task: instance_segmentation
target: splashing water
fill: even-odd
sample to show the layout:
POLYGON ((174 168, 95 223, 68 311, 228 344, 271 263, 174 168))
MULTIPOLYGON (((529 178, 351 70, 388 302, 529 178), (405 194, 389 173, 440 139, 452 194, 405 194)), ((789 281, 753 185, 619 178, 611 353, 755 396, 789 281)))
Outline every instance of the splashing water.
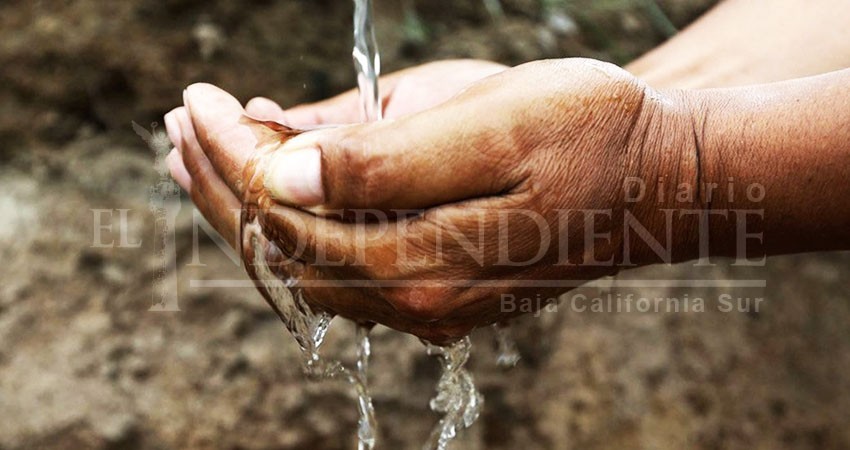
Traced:
POLYGON ((289 290, 298 282, 298 274, 281 281, 268 265, 267 259, 271 254, 280 253, 279 248, 265 237, 256 217, 251 223, 247 224, 243 230, 254 251, 254 258, 252 262, 256 270, 256 274, 278 311, 286 327, 292 334, 303 351, 308 360, 320 359, 318 352, 328 330, 332 316, 326 313, 315 313, 302 297, 300 290, 289 290))
POLYGON ((476 389, 471 375, 464 367, 469 357, 471 350, 470 340, 468 336, 455 343, 447 346, 437 346, 425 342, 427 354, 439 357, 442 373, 437 386, 437 394, 431 401, 429 406, 433 411, 443 413, 443 417, 432 432, 423 450, 443 450, 447 449, 449 442, 457 436, 458 431, 470 427, 478 417, 483 403, 483 397, 476 389))
POLYGON ((305 300, 300 289, 295 288, 299 278, 297 273, 282 281, 267 264, 271 254, 280 254, 280 249, 263 235, 261 227, 256 218, 243 229, 254 252, 253 264, 258 279, 276 308, 286 327, 295 339, 302 351, 304 372, 311 380, 340 379, 346 381, 353 387, 358 399, 358 450, 373 450, 375 445, 376 420, 372 401, 368 391, 366 372, 368 367, 368 360, 371 353, 369 335, 370 326, 357 325, 357 357, 356 370, 352 370, 344 366, 340 361, 322 359, 319 351, 329 328, 333 316, 327 313, 314 311, 305 300))

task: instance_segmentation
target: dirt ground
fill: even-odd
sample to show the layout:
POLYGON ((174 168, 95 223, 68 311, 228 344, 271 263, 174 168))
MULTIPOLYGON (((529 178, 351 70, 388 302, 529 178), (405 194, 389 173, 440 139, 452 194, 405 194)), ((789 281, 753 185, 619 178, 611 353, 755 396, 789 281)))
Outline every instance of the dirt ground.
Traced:
MULTIPOLYGON (((245 279, 242 271, 201 231, 195 248, 192 204, 184 197, 176 229, 179 312, 150 312, 157 262, 149 190, 157 180, 151 149, 132 131, 131 120, 147 127, 180 101, 181 88, 194 81, 211 81, 245 99, 262 93, 288 105, 338 92, 354 85, 350 56, 351 5, 344 0, 204 1, 10 0, 0 4, 0 341, 0 449, 355 449, 356 410, 346 385, 307 383, 299 370, 296 345, 258 294, 250 289, 192 288, 190 280, 245 279), (97 210, 110 210, 112 227, 101 240, 116 245, 95 247, 97 210), (126 246, 121 246, 119 209, 126 210, 126 246)), ((705 298, 705 311, 666 313, 566 311, 570 296, 561 310, 519 320, 513 328, 523 358, 517 367, 506 372, 497 367, 491 330, 476 331, 471 369, 486 399, 481 420, 458 441, 457 449, 850 449, 850 293, 850 253, 832 253, 768 259, 764 267, 659 266, 621 275, 625 279, 765 280, 765 287, 660 288, 581 288, 570 295, 705 298), (719 294, 763 300, 758 311, 721 312, 719 294)), ((544 57, 589 56, 623 64, 663 40, 671 25, 681 28, 713 4, 710 0, 659 1, 669 23, 640 0, 503 0, 504 17, 492 17, 480 2, 455 0, 377 1, 379 39, 387 72, 424 61, 452 57, 486 58, 513 64, 544 57)), ((426 408, 437 378, 437 365, 414 338, 379 327, 375 333, 372 375, 381 449, 418 449, 437 417, 426 408)), ((338 323, 326 350, 350 358, 351 324, 338 323)))

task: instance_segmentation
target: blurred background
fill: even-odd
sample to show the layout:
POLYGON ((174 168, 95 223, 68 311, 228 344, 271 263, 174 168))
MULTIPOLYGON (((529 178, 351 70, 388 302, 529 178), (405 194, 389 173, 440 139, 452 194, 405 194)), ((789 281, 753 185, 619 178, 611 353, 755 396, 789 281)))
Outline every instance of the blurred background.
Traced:
MULTIPOLYGON (((296 345, 261 297, 251 289, 190 288, 189 280, 244 278, 241 270, 193 222, 192 205, 184 196, 176 227, 179 312, 150 312, 159 262, 150 188, 158 182, 153 151, 131 127, 132 120, 148 130, 181 101, 181 89, 195 81, 213 82, 244 100, 263 94, 287 106, 323 98, 355 86, 350 54, 352 5, 346 0, 75 0, 4 0, 0 5, 0 341, 0 449, 355 449, 356 409, 346 385, 307 383, 300 372, 296 345)), ((654 267, 624 275, 636 278, 764 279, 766 288, 677 288, 615 289, 613 295, 705 297, 708 305, 704 313, 550 313, 521 319, 513 327, 523 360, 509 372, 498 369, 491 330, 476 331, 471 369, 487 401, 481 418, 457 443, 458 449, 829 449, 850 448, 850 328, 850 254, 836 253, 773 258, 763 267, 654 267), (711 306, 719 294, 766 299, 758 312, 722 313, 711 306)), ((513 64, 546 57, 585 56, 625 64, 688 24, 714 4, 713 0, 375 0, 378 40, 386 73, 433 59, 471 57, 513 64)), ((419 449, 437 418, 428 408, 439 370, 416 339, 379 327, 375 332, 371 377, 380 426, 379 449, 419 449)), ((340 322, 326 350, 351 358, 351 326, 340 322)), ((581 288, 586 295, 608 295, 596 288, 581 288)))

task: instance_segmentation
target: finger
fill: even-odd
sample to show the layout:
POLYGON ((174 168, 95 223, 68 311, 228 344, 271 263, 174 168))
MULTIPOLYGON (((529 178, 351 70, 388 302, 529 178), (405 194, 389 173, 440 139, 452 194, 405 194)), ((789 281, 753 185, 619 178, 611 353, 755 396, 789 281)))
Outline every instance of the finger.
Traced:
POLYGON ((271 120, 281 122, 289 122, 284 111, 276 102, 264 97, 255 97, 246 104, 245 111, 252 117, 264 120, 271 120))
POLYGON ((245 111, 237 100, 226 92, 210 84, 197 83, 188 87, 184 94, 184 100, 198 144, 221 179, 238 198, 242 198, 242 173, 245 165, 255 151, 257 139, 250 128, 240 123, 240 119, 245 115, 245 111))
MULTIPOLYGON (((455 245, 444 227, 451 225, 453 231, 469 225, 469 216, 460 206, 450 207, 448 212, 440 214, 441 208, 432 211, 427 220, 417 216, 391 221, 385 216, 343 223, 335 217, 320 217, 301 210, 279 206, 264 209, 260 219, 264 230, 271 230, 272 238, 284 254, 317 268, 331 280, 336 281, 339 292, 329 299, 316 299, 341 313, 356 314, 361 307, 347 299, 356 295, 350 291, 367 291, 373 300, 387 303, 396 315, 415 321, 440 320, 465 300, 461 296, 450 292, 464 292, 462 288, 452 288, 450 280, 469 275, 471 267, 477 269, 479 263, 495 261, 499 256, 491 245, 478 251, 455 245), (435 264, 432 250, 446 242, 450 246, 436 258, 451 261, 449 268, 445 263, 435 264)), ((488 228, 500 225, 492 220, 488 228)))
POLYGON ((346 267, 348 278, 358 271, 362 277, 363 273, 357 266, 366 269, 370 265, 394 260, 396 230, 389 226, 389 220, 387 215, 363 217, 347 222, 342 221, 342 211, 332 212, 325 216, 318 216, 299 209, 278 205, 266 197, 260 207, 263 213, 260 219, 265 230, 272 230, 272 237, 285 253, 297 259, 321 266, 334 267, 346 267))
POLYGON ((384 297, 395 288, 381 284, 385 281, 403 280, 401 265, 413 270, 417 265, 398 257, 398 229, 389 226, 385 216, 378 223, 362 221, 355 223, 343 223, 336 217, 320 217, 298 209, 269 204, 270 200, 266 198, 266 203, 260 206, 262 213, 259 217, 262 228, 289 259, 306 262, 305 271, 299 275, 305 295, 313 303, 318 303, 329 310, 355 320, 378 321, 387 325, 409 330, 415 322, 429 321, 431 316, 421 315, 422 303, 428 301, 425 291, 412 303, 396 289, 390 300, 384 297))
POLYGON ((351 208, 404 209, 430 207, 435 205, 506 192, 520 184, 528 170, 515 143, 513 114, 492 114, 508 107, 500 97, 478 99, 474 96, 464 96, 438 107, 400 119, 305 133, 290 140, 272 156, 265 172, 265 185, 274 197, 283 203, 308 207, 320 206, 324 209, 351 208))
POLYGON ((361 121, 359 106, 359 93, 355 90, 349 90, 332 98, 309 104, 299 105, 286 110, 284 114, 287 122, 296 127, 304 128, 318 125, 341 124, 357 123, 361 121))
POLYGON ((220 177, 208 159, 197 139, 187 109, 182 109, 175 114, 178 123, 182 134, 182 145, 184 150, 182 154, 182 160, 192 182, 190 192, 193 201, 203 215, 218 232, 237 252, 240 248, 241 212, 241 203, 220 177))
MULTIPOLYGON (((361 101, 359 91, 354 88, 332 98, 309 104, 301 105, 285 110, 284 114, 287 122, 298 128, 310 128, 320 125, 341 125, 357 123, 365 121, 361 113, 361 101)), ((404 70, 379 78, 379 89, 382 99, 382 109, 386 109, 387 103, 402 76, 409 71, 404 70)))
POLYGON ((177 149, 172 149, 165 159, 172 177, 177 182, 179 186, 187 192, 191 192, 191 177, 188 172, 177 149))
MULTIPOLYGON (((474 289, 452 284, 460 278, 469 281, 470 274, 479 272, 480 263, 489 267, 483 272, 495 277, 501 275, 489 266, 502 257, 494 229, 503 226, 501 218, 491 212, 513 206, 500 199, 482 199, 470 204, 448 206, 430 210, 424 215, 389 221, 385 215, 374 220, 341 221, 334 217, 320 217, 301 210, 272 204, 266 197, 260 218, 263 229, 271 231, 273 240, 287 256, 306 262, 315 273, 308 271, 300 278, 305 281, 305 295, 312 301, 349 318, 372 320, 425 336, 448 332, 448 337, 480 320, 488 320, 488 301, 494 298, 487 289, 474 289), (474 230, 486 236, 478 239, 478 246, 467 243, 454 244, 451 230, 465 230, 463 236, 474 230), (434 329, 423 325, 436 320, 442 321, 450 319, 434 329), (433 251, 439 251, 438 261, 447 260, 435 265, 433 251)), ((526 222, 510 221, 512 229, 521 235, 533 238, 538 230, 526 222)), ((520 248, 509 253, 516 258, 524 259, 536 257, 520 248)))
POLYGON ((166 126, 167 134, 170 140, 178 152, 182 152, 182 133, 176 119, 177 111, 185 107, 178 107, 168 113, 164 117, 164 122, 166 126))

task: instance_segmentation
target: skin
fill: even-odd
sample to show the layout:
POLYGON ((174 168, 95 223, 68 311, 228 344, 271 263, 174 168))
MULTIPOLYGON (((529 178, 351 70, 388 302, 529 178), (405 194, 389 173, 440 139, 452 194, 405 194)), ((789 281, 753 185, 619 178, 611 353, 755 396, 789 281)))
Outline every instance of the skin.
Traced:
MULTIPOLYGON (((504 319, 498 300, 501 293, 555 295, 567 289, 530 286, 529 280, 586 280, 617 272, 625 261, 622 217, 627 212, 659 238, 668 232, 662 219, 663 209, 764 209, 764 245, 749 246, 746 257, 801 251, 850 248, 845 227, 850 223, 850 208, 840 207, 850 196, 850 187, 842 180, 850 162, 850 94, 842 92, 850 81, 850 70, 778 84, 726 90, 657 92, 623 70, 597 61, 574 59, 529 63, 486 78, 444 104, 395 120, 316 131, 299 136, 275 152, 276 158, 311 147, 319 148, 324 192, 320 203, 301 208, 279 206, 270 212, 275 242, 288 253, 303 247, 296 257, 307 264, 304 292, 308 299, 335 313, 361 321, 375 321, 440 343, 462 335, 474 327, 504 319), (697 183, 729 177, 762 183, 770 195, 758 204, 729 205, 698 196, 683 205, 678 201, 659 204, 652 189, 643 201, 626 202, 622 190, 629 175, 652 181, 662 176, 675 178, 676 183, 697 183), (532 210, 544 218, 548 230, 558 230, 558 210, 612 210, 614 220, 595 229, 611 233, 611 238, 586 242, 584 222, 572 223, 550 237, 555 243, 536 262, 517 267, 498 264, 500 248, 523 261, 535 255, 543 238, 534 222, 517 217, 508 221, 519 237, 498 242, 499 210, 532 210), (423 215, 405 219, 403 227, 375 227, 343 221, 337 210, 367 207, 383 210, 424 209, 423 215), (483 245, 483 255, 472 255, 455 242, 434 251, 437 235, 450 224, 483 245), (320 250, 330 261, 345 261, 340 265, 316 264, 320 250), (339 280, 366 280, 366 284, 348 288, 339 280), (558 251, 564 238, 573 244, 565 254, 558 251), (397 243, 405 241, 408 254, 400 257, 397 243), (361 252, 364 264, 348 258, 361 252), (474 120, 490 113, 487 121, 474 120), (496 287, 486 280, 500 280, 496 287), (398 281, 390 286, 378 282, 398 281)), ((244 111, 236 100, 213 86, 200 84, 188 88, 185 110, 178 110, 184 160, 199 208, 223 235, 236 236, 239 225, 229 213, 240 206, 243 167, 257 143, 254 132, 237 121, 244 111), (196 142, 186 142, 194 129, 196 142)), ((673 262, 696 258, 699 248, 692 238, 699 221, 683 214, 672 222, 673 262)), ((735 249, 736 223, 710 219, 711 255, 728 255, 735 249)), ((633 234, 628 257, 629 267, 664 261, 633 234)))
MULTIPOLYGON (((497 212, 508 209, 536 210, 551 225, 557 227, 555 210, 569 208, 602 209, 619 200, 619 182, 624 175, 622 160, 632 149, 621 129, 636 127, 646 86, 615 66, 588 60, 535 62, 505 71, 474 84, 448 102, 418 113, 365 126, 350 126, 307 133, 298 138, 320 139, 326 194, 320 215, 293 208, 277 208, 273 213, 278 245, 286 251, 306 243, 306 251, 297 257, 309 263, 315 262, 318 242, 332 262, 363 252, 365 264, 336 266, 309 264, 303 277, 305 297, 333 312, 356 320, 380 322, 439 343, 465 334, 475 326, 502 318, 487 300, 507 291, 525 295, 540 292, 525 285, 521 279, 594 278, 615 272, 613 266, 555 266, 557 244, 537 263, 521 268, 521 278, 502 286, 456 286, 451 283, 472 280, 501 280, 515 269, 497 266, 499 242, 493 240, 499 225, 497 212), (344 223, 332 215, 334 209, 366 206, 384 210, 426 209, 425 214, 407 221, 405 226, 384 231, 365 227, 367 246, 356 235, 361 228, 344 223), (432 245, 447 224, 484 242, 483 264, 450 242, 436 259, 432 245), (309 280, 397 280, 398 285, 351 288, 308 285, 309 280), (566 192, 570 174, 595 171, 600 164, 610 170, 584 182, 585 188, 557 198, 547 194, 554 190, 566 192), (485 128, 467 127, 478 117, 496 110, 504 111, 485 128), (409 255, 400 258, 398 244, 405 240, 409 255), (439 173, 445 163, 456 167, 454 173, 439 173), (517 96, 528 83, 540 87, 517 96), (606 133, 580 131, 588 127, 607 129, 606 133), (336 144, 349 143, 356 146, 348 149, 336 144), (610 110, 610 114, 596 115, 597 110, 610 110), (565 136, 571 143, 561 151, 565 136), (358 149, 373 148, 368 155, 358 149)), ((187 90, 186 106, 170 115, 179 125, 183 160, 190 175, 192 198, 216 198, 212 201, 195 201, 223 236, 237 236, 238 225, 232 212, 241 197, 241 169, 257 142, 254 132, 237 122, 243 111, 237 100, 211 85, 193 85, 187 90), (213 177, 206 167, 218 167, 220 177, 213 177), (197 141, 185 142, 195 129, 197 141)), ((509 223, 515 234, 530 236, 537 232, 536 224, 518 218, 509 223)), ((512 259, 528 259, 528 239, 508 243, 512 259)), ((604 260, 614 253, 616 245, 601 245, 595 258, 604 260)), ((570 259, 581 259, 585 249, 580 245, 570 249, 570 259)), ((582 227, 575 227, 569 231, 578 242, 582 227)))
POLYGON ((659 88, 699 88, 730 87, 788 80, 825 73, 850 66, 850 29, 846 26, 850 11, 850 2, 837 0, 725 0, 672 39, 628 65, 626 69, 653 86, 659 88))
MULTIPOLYGON (((449 99, 471 84, 508 68, 504 65, 487 61, 473 60, 446 60, 426 64, 403 70, 381 77, 379 83, 383 99, 384 119, 397 118, 431 108, 449 99)), ((280 121, 302 129, 358 123, 360 119, 360 104, 359 93, 354 89, 334 97, 317 103, 299 105, 286 110, 272 100, 262 97, 253 98, 244 106, 247 114, 256 118, 280 121)), ((179 107, 165 116, 167 129, 176 149, 168 158, 173 178, 189 193, 191 188, 191 178, 180 157, 182 131, 178 119, 185 120, 185 107, 179 107)))
MULTIPOLYGON (((315 190, 276 189, 276 173, 261 173, 275 202, 267 208, 267 231, 279 247, 306 265, 304 293, 310 302, 354 320, 378 322, 439 343, 451 340, 478 326, 507 318, 499 309, 500 294, 549 297, 569 288, 529 286, 536 280, 586 280, 617 272, 619 268, 688 260, 707 255, 755 258, 784 253, 850 248, 847 170, 850 165, 849 71, 781 83, 734 89, 688 91, 655 89, 618 68, 586 59, 534 62, 514 69, 479 61, 445 61, 399 72, 382 79, 386 122, 322 130, 301 135, 276 151, 282 168, 311 161, 321 175, 315 190), (552 233, 547 250, 535 262, 518 267, 499 264, 499 248, 524 261, 536 255, 543 237, 533 221, 509 217, 512 240, 499 240, 499 211, 521 209, 538 214, 552 233), (579 220, 559 229, 557 210, 610 210, 612 219, 598 218, 593 230, 609 234, 587 243, 588 224, 579 220), (706 188, 713 183, 723 186, 731 177, 742 188, 758 182, 768 195, 755 203, 739 192, 733 201, 706 188), (763 217, 749 224, 753 231, 763 231, 763 239, 750 239, 742 250, 735 210, 763 211, 763 217), (661 243, 670 237, 670 255, 661 255, 634 233, 623 235, 625 217, 631 217, 661 243), (459 242, 448 240, 438 252, 433 244, 449 225, 482 246, 483 254, 471 255, 459 242), (390 223, 405 226, 384 228, 354 221, 347 213, 360 207, 383 211, 390 223), (628 176, 647 181, 642 201, 625 201, 628 176), (695 195, 683 201, 675 197, 677 185, 700 186, 695 195), (399 217, 396 210, 424 210, 419 217, 399 217), (711 244, 700 248, 700 226, 711 244), (668 226, 665 210, 678 211, 668 226), (358 286, 346 285, 342 280, 358 280, 358 286)), ((165 117, 176 151, 168 158, 173 173, 211 223, 237 248, 244 168, 257 147, 256 134, 238 122, 245 111, 234 98, 209 84, 189 87, 184 105, 165 117)), ((803 52, 783 69, 779 59, 743 72, 738 64, 759 53, 759 45, 739 46, 712 66, 687 64, 687 39, 697 55, 719 54, 719 46, 693 44, 721 27, 736 14, 755 14, 744 0, 729 0, 683 34, 627 68, 661 86, 701 87, 790 78, 841 66, 843 59, 803 52)), ((357 93, 349 92, 333 99, 284 111, 269 99, 254 99, 244 108, 253 116, 307 127, 358 122, 357 93)), ((844 41, 823 40, 840 56, 844 41)), ((799 1, 784 0, 789 8, 802 8, 799 1)))

